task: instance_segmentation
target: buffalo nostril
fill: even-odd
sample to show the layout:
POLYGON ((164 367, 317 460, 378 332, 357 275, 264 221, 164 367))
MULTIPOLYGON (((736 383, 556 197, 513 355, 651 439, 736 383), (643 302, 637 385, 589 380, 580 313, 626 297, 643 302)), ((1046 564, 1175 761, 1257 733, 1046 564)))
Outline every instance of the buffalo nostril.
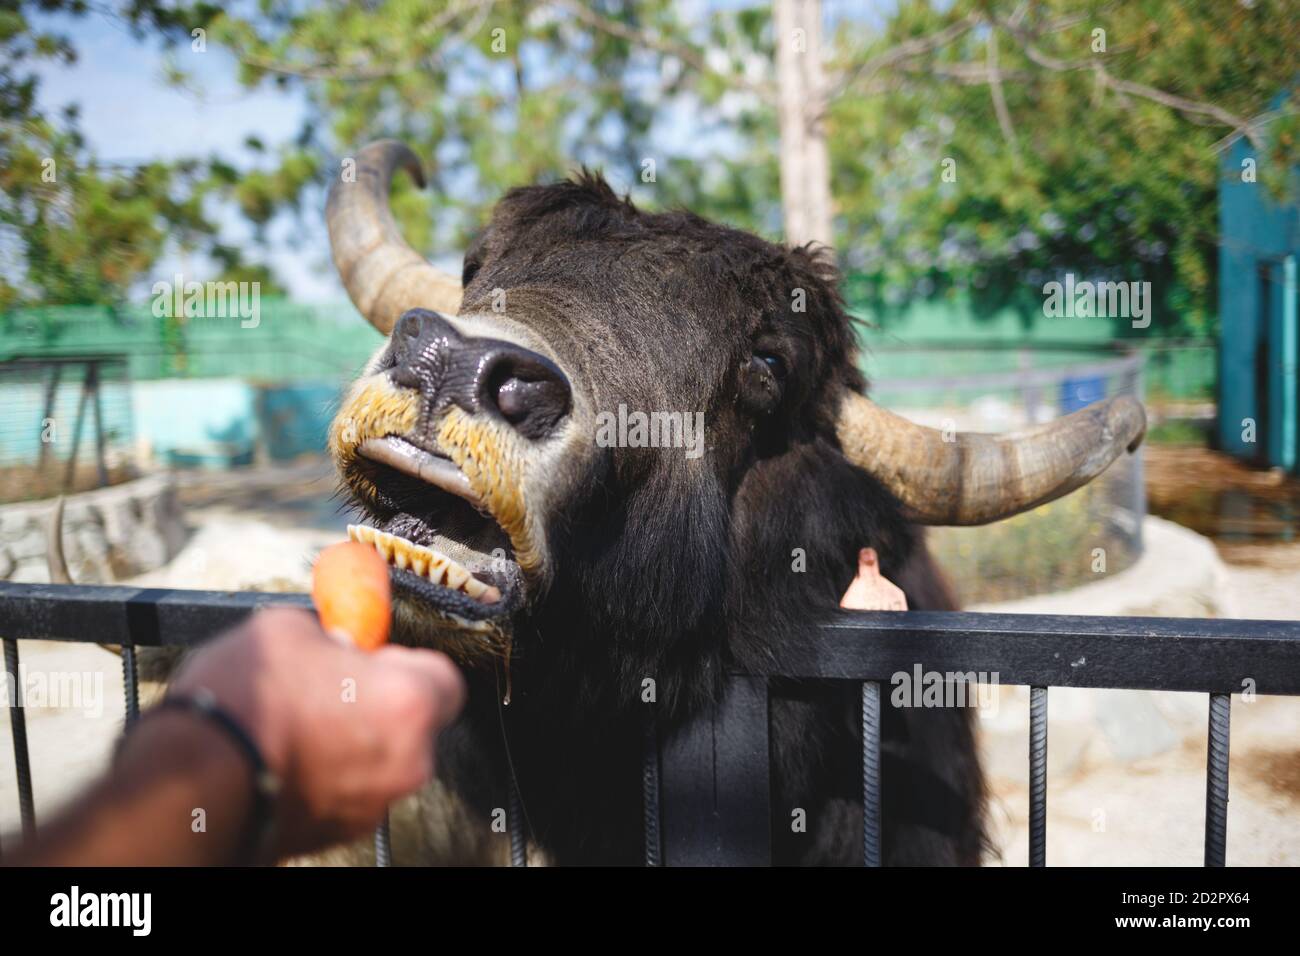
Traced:
POLYGON ((422 309, 409 310, 400 317, 392 334, 392 338, 398 341, 419 339, 428 326, 438 323, 441 317, 422 309))
POLYGON ((508 421, 517 424, 524 420, 539 405, 558 406, 563 400, 562 390, 557 383, 550 381, 527 381, 511 376, 503 381, 496 391, 496 403, 499 410, 508 421))
POLYGON ((388 376, 396 386, 418 390, 432 414, 452 403, 471 413, 485 412, 499 416, 527 438, 540 439, 549 435, 570 410, 571 394, 568 380, 558 366, 543 355, 513 343, 490 338, 465 337, 440 313, 414 308, 401 316, 392 331, 391 343, 384 360, 388 376))
POLYGON ((492 407, 507 421, 527 437, 537 439, 550 434, 569 409, 570 390, 562 372, 538 356, 529 356, 525 359, 508 353, 502 355, 487 379, 482 395, 483 403, 492 407))
POLYGON ((528 394, 530 386, 536 383, 528 383, 512 376, 507 378, 496 387, 496 404, 498 409, 505 418, 513 424, 517 424, 527 415, 529 407, 528 394))

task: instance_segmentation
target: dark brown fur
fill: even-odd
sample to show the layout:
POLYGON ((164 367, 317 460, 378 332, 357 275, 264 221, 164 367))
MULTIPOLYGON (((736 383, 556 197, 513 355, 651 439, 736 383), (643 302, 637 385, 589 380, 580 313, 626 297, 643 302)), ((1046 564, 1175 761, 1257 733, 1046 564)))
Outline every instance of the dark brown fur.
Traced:
MULTIPOLYGON (((709 452, 692 463, 677 449, 606 449, 584 476, 581 492, 547 523, 554 564, 550 587, 518 626, 512 671, 513 703, 501 709, 502 673, 473 674, 469 711, 445 743, 441 775, 485 818, 502 803, 512 762, 533 838, 560 863, 636 863, 642 858, 640 736, 646 708, 652 706, 666 735, 716 697, 723 668, 779 659, 788 636, 834 615, 863 545, 879 549, 884 573, 903 587, 913 608, 950 609, 956 607, 922 541, 883 486, 843 458, 833 425, 842 390, 864 391, 852 332, 828 257, 814 248, 785 249, 683 212, 646 214, 613 194, 603 179, 585 174, 574 182, 511 191, 465 259, 465 314, 490 311, 492 290, 505 289, 510 314, 542 336, 599 408, 704 412, 709 452), (755 349, 783 356, 790 374, 771 408, 751 364, 755 349), (641 702, 646 677, 658 687, 655 705, 641 702), (794 571, 796 548, 806 555, 806 571, 794 571)), ((861 861, 859 688, 781 681, 772 686, 772 831, 777 862, 849 864, 861 861), (793 808, 807 811, 808 833, 790 831, 793 808)), ((984 793, 968 710, 885 708, 885 861, 897 864, 975 864, 982 850, 984 793)))

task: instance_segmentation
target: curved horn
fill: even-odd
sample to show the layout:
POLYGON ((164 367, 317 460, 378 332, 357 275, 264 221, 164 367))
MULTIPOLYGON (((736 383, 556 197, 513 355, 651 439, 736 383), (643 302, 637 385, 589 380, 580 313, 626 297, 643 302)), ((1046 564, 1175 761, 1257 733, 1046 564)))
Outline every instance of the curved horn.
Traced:
POLYGON ((388 196, 393 174, 399 167, 407 170, 420 188, 425 184, 418 159, 406 145, 394 140, 381 140, 365 146, 356 157, 355 177, 352 181, 334 180, 326 205, 326 219, 335 266, 351 299, 366 319, 386 335, 404 312, 416 306, 453 315, 460 309, 461 285, 458 280, 431 265, 404 241, 389 210, 388 196))
POLYGON ((62 534, 65 499, 61 494, 55 502, 47 528, 47 565, 50 582, 56 584, 73 584, 63 551, 62 534))
POLYGON ((1046 424, 1010 434, 958 433, 945 442, 943 432, 915 424, 880 407, 861 395, 849 392, 841 406, 836 430, 845 455, 856 465, 873 474, 901 501, 912 521, 933 525, 979 525, 1006 518, 1063 496, 1097 477, 1123 450, 1134 451, 1145 435, 1146 421, 1142 405, 1132 397, 1120 396, 1093 405, 1046 424))

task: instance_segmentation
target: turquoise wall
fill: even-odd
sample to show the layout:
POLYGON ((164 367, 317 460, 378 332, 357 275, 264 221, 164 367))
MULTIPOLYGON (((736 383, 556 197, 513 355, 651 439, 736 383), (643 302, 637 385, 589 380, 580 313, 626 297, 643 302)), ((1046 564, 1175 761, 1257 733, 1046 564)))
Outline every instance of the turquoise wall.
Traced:
MULTIPOLYGON (((328 428, 342 395, 342 382, 326 381, 263 385, 234 378, 211 379, 169 379, 105 384, 103 401, 104 429, 110 445, 124 451, 138 443, 146 443, 155 460, 166 465, 219 467, 249 462, 259 453, 272 460, 288 460, 303 454, 320 454, 325 447, 328 428)), ((39 383, 8 385, 3 398, 5 411, 0 417, 0 461, 10 464, 38 461, 45 386, 39 383)), ((58 388, 54 413, 57 429, 51 452, 63 458, 71 447, 73 423, 81 391, 81 383, 67 383, 58 388)), ((93 421, 88 417, 82 433, 82 454, 89 455, 93 447, 93 421)))
POLYGON ((258 430, 255 414, 255 397, 253 387, 241 379, 165 379, 132 383, 132 392, 136 434, 148 441, 157 460, 168 462, 176 453, 210 458, 215 462, 222 457, 250 457, 256 446, 258 430))
POLYGON ((324 451, 329 424, 340 401, 342 382, 297 382, 280 385, 261 385, 237 379, 172 379, 132 384, 136 433, 147 438, 157 459, 179 465, 245 463, 259 452, 272 460, 288 460, 303 454, 318 454, 324 451))
POLYGON ((326 447, 329 425, 340 404, 343 382, 299 382, 288 385, 260 387, 257 391, 257 420, 266 455, 273 460, 288 460, 304 454, 320 454, 326 447))
POLYGON ((1219 440, 1222 448, 1242 458, 1262 458, 1266 463, 1291 468, 1296 465, 1296 295, 1294 258, 1300 251, 1300 217, 1296 206, 1275 203, 1262 183, 1242 180, 1242 162, 1255 154, 1244 137, 1224 154, 1219 196, 1220 247, 1219 252, 1221 332, 1219 410, 1219 440), (1256 442, 1246 442, 1245 419, 1256 422, 1256 442), (1267 357, 1262 368, 1257 367, 1261 342, 1267 347, 1267 357), (1266 388, 1258 388, 1263 375, 1266 388))

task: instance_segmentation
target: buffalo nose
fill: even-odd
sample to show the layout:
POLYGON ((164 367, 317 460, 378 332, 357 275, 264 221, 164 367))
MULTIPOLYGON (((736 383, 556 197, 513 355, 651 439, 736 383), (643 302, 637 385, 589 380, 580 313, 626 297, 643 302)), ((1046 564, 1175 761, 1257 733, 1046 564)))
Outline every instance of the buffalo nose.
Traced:
POLYGON ((548 358, 515 344, 492 338, 462 336, 441 314, 419 309, 405 312, 393 330, 389 353, 390 375, 395 384, 419 390, 427 406, 436 410, 453 403, 470 412, 497 415, 529 439, 541 439, 552 433, 571 408, 571 389, 565 374, 548 358))

